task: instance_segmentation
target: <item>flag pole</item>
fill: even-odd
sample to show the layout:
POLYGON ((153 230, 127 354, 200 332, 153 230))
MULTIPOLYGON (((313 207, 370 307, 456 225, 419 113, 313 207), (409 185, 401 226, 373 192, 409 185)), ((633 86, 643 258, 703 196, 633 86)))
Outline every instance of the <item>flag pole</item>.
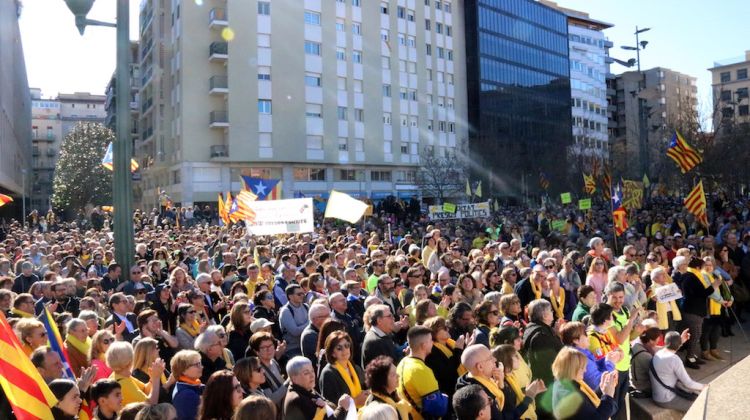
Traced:
POLYGON ((611 181, 609 187, 610 196, 609 203, 610 201, 611 213, 611 218, 613 223, 614 245, 614 249, 615 247, 613 254, 615 256, 618 251, 618 244, 617 237, 618 237, 615 219, 614 216, 614 209, 612 197, 612 194, 611 181))

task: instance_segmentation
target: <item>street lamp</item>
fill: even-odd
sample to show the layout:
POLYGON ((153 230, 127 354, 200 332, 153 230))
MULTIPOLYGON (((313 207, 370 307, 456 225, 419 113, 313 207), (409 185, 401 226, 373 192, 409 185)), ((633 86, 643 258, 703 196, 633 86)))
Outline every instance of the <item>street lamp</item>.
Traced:
MULTIPOLYGON (((641 169, 643 174, 647 174, 649 169, 648 138, 648 133, 647 128, 648 124, 647 117, 648 119, 647 111, 645 111, 645 100, 638 95, 639 129, 639 150, 641 169)), ((642 28, 640 29, 636 26, 634 34, 636 38, 636 42, 635 46, 621 46, 622 50, 636 51, 636 56, 635 63, 637 63, 637 70, 639 75, 637 95, 645 88, 645 76, 641 71, 640 51, 646 48, 648 41, 640 39, 639 35, 650 30, 652 28, 642 28)), ((619 60, 614 61, 631 68, 633 62, 631 58, 626 64, 619 60)))
POLYGON ((116 23, 103 22, 86 18, 95 0, 64 0, 66 4, 75 17, 75 23, 82 36, 86 26, 103 26, 116 28, 117 57, 116 70, 116 86, 120 91, 116 96, 116 139, 113 146, 113 163, 114 168, 112 189, 114 213, 114 224, 113 228, 116 260, 125 270, 129 270, 133 263, 134 246, 133 241, 132 206, 132 191, 130 167, 130 161, 132 154, 132 147, 130 135, 129 84, 129 61, 130 57, 129 24, 129 0, 117 0, 117 12, 116 23))

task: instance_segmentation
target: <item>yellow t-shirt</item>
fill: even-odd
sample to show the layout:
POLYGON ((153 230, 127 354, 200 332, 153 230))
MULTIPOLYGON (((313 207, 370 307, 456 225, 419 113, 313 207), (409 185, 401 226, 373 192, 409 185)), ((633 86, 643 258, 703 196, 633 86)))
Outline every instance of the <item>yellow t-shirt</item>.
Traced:
POLYGON ((439 391, 439 385, 432 370, 420 359, 413 357, 405 357, 398 365, 397 370, 399 377, 399 384, 397 390, 400 399, 411 402, 413 401, 421 411, 422 398, 434 392, 439 391))
POLYGON ((145 402, 148 400, 151 389, 151 384, 145 384, 132 376, 128 377, 124 377, 115 373, 113 373, 110 378, 117 381, 121 386, 123 400, 122 401, 122 406, 135 402, 145 402))

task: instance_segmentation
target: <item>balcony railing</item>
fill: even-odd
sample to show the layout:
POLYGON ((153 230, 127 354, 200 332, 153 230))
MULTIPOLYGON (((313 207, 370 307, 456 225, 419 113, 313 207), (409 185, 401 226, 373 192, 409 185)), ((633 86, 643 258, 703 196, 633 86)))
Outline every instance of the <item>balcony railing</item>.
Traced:
POLYGON ((223 157, 227 157, 228 155, 228 149, 226 145, 213 145, 211 146, 210 147, 210 157, 212 158, 223 157))
POLYGON ((212 111, 209 117, 210 127, 214 128, 215 127, 229 127, 228 111, 212 111))
POLYGON ((150 108, 153 103, 153 98, 149 98, 143 102, 141 109, 142 113, 144 113, 150 108))
POLYGON ((54 134, 42 133, 35 133, 37 134, 32 134, 33 140, 38 141, 46 141, 53 142, 56 140, 56 136, 54 134))
POLYGON ((213 61, 214 60, 226 60, 228 56, 228 42, 217 41, 219 42, 214 42, 210 44, 209 53, 209 59, 213 61))
POLYGON ((209 92, 213 94, 216 93, 228 93, 228 80, 227 76, 222 76, 216 75, 218 76, 212 76, 209 80, 209 92))
POLYGON ((218 27, 224 27, 228 26, 228 15, 226 9, 222 8, 215 8, 210 11, 209 16, 209 28, 218 27))

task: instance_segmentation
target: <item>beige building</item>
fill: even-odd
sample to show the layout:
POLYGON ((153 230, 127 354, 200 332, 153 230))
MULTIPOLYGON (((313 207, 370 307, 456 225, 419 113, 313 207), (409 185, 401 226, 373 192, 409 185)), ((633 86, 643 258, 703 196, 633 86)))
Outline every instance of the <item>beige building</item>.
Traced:
POLYGON ((391 0, 387 1, 357 0, 236 1, 204 0, 200 6, 193 2, 143 1, 140 15, 141 135, 135 147, 143 168, 143 179, 138 187, 144 195, 140 206, 153 206, 157 199, 156 188, 165 188, 175 202, 185 205, 216 201, 217 191, 240 190, 240 174, 282 179, 283 196, 326 193, 332 189, 378 198, 391 194, 406 197, 419 193, 414 182, 422 151, 429 145, 432 153, 453 153, 467 139, 465 66, 462 6, 456 1, 391 0))
POLYGON ((20 0, 0 0, 0 193, 12 196, 16 203, 0 207, 0 217, 19 217, 22 209, 22 200, 24 188, 28 193, 30 184, 28 177, 31 167, 31 134, 30 130, 31 110, 31 101, 28 94, 28 83, 18 20, 21 10, 20 0))
POLYGON ((734 122, 746 123, 750 122, 750 98, 748 94, 750 87, 750 79, 747 74, 750 69, 750 49, 743 56, 715 62, 713 67, 708 69, 712 74, 714 129, 718 131, 728 124, 734 122))
POLYGON ((32 173, 30 178, 31 188, 31 196, 30 209, 36 209, 41 212, 46 212, 50 207, 54 170, 64 137, 72 130, 78 122, 94 122, 103 123, 106 113, 104 106, 105 96, 101 95, 95 95, 85 92, 78 92, 71 94, 60 94, 55 98, 43 98, 41 90, 37 88, 30 88, 31 105, 32 173))

